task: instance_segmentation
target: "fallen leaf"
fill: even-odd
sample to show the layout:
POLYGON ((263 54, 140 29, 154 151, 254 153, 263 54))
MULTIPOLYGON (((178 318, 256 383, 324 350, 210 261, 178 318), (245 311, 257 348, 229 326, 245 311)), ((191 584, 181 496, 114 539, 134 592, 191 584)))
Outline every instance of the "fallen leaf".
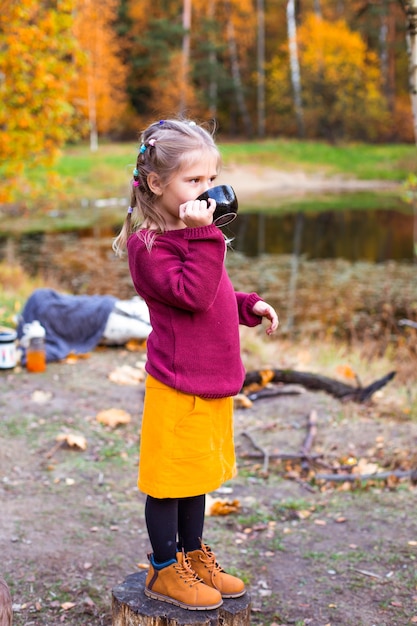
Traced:
POLYGON ((92 353, 86 353, 80 354, 70 353, 64 360, 65 363, 70 364, 74 364, 78 362, 80 360, 84 360, 90 358, 91 354, 92 353))
POLYGON ((129 351, 133 352, 146 350, 146 347, 147 343, 146 339, 131 339, 125 344, 125 348, 129 351))
POLYGON ((83 600, 84 605, 91 608, 95 607, 95 603, 94 602, 89 596, 85 596, 85 597, 83 600))
POLYGON ((243 393, 236 395, 234 398, 234 407, 237 408, 251 408, 253 404, 253 402, 244 394, 243 393))
POLYGON ((228 515, 236 512, 240 509, 240 504, 238 500, 228 501, 223 501, 219 500, 219 501, 213 503, 212 507, 210 509, 209 515, 215 516, 219 516, 228 515))
POLYGON ((268 369, 266 370, 262 370, 259 372, 261 377, 261 382, 262 386, 265 386, 274 379, 274 374, 273 370, 268 369))
POLYGON ((138 385, 145 380, 145 375, 144 366, 139 369, 139 368, 128 365, 122 365, 111 372, 108 377, 113 382, 122 385, 138 385))
POLYGON ((31 398, 33 402, 37 403, 38 404, 44 404, 48 402, 52 397, 52 393, 51 392, 47 392, 40 390, 35 390, 32 394, 31 398))
POLYGON ((131 421, 131 415, 127 412, 121 409, 111 408, 113 409, 104 410, 100 412, 96 415, 96 420, 101 423, 111 428, 115 428, 119 425, 126 424, 131 421))
POLYGON ((61 433, 56 437, 56 441, 66 443, 70 447, 78 448, 82 450, 86 450, 87 446, 87 442, 85 436, 71 433, 61 433))
POLYGON ((70 609, 75 607, 76 605, 76 603, 72 602, 65 602, 61 604, 61 608, 65 611, 69 610, 70 609))
POLYGON ((344 365, 338 365, 336 369, 337 374, 347 379, 356 379, 356 375, 355 372, 350 365, 346 364, 342 364, 344 365))
POLYGON ((137 567, 140 569, 145 570, 149 569, 149 563, 137 563, 137 567))
POLYGON ((217 516, 226 515, 237 512, 240 507, 240 502, 236 499, 232 501, 229 501, 225 499, 215 498, 217 499, 212 498, 208 493, 206 499, 206 515, 211 516, 217 516))
POLYGON ((352 472, 355 474, 365 475, 366 474, 373 474, 377 473, 380 469, 379 465, 375 463, 371 463, 364 459, 360 459, 357 464, 357 466, 353 468, 352 472))

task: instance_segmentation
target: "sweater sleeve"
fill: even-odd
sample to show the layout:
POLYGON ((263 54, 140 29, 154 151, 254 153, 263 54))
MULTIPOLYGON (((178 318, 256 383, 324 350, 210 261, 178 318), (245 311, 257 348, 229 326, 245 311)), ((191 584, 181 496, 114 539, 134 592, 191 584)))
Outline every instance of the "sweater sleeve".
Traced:
POLYGON ((181 239, 174 236, 158 237, 150 251, 144 250, 142 245, 139 253, 129 253, 129 263, 133 281, 135 285, 140 284, 148 297, 158 300, 168 305, 193 312, 206 311, 212 304, 216 296, 224 266, 225 244, 223 235, 215 225, 203 227, 183 229, 181 239), (140 277, 147 277, 144 282, 140 277))
POLYGON ((245 325, 249 327, 253 327, 262 323, 262 317, 254 314, 252 309, 256 302, 262 300, 260 296, 254 292, 248 294, 241 292, 235 292, 238 307, 239 317, 239 324, 245 325))

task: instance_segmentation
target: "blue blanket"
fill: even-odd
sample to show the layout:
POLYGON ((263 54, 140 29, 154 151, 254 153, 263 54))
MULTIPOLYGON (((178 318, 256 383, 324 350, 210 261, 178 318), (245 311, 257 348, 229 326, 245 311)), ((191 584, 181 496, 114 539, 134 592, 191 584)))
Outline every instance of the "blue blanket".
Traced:
MULTIPOLYGON (((20 318, 17 330, 18 338, 22 338, 24 325, 37 319, 46 330, 46 355, 47 361, 54 361, 66 358, 71 353, 79 354, 88 352, 95 348, 102 337, 108 318, 118 299, 112 296, 104 295, 83 295, 77 296, 61 294, 51 289, 36 289, 27 301, 20 318)), ((22 362, 25 363, 25 354, 22 354, 22 362)))

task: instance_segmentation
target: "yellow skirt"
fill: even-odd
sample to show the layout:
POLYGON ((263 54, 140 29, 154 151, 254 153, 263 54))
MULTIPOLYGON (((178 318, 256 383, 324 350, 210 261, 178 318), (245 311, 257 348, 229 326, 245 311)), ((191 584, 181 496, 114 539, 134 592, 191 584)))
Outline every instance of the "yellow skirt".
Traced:
POLYGON ((199 495, 215 490, 226 481, 236 475, 236 466, 233 431, 233 401, 231 397, 216 399, 207 399, 183 393, 160 382, 148 374, 146 386, 140 445, 138 486, 141 491, 156 498, 175 498, 199 495))

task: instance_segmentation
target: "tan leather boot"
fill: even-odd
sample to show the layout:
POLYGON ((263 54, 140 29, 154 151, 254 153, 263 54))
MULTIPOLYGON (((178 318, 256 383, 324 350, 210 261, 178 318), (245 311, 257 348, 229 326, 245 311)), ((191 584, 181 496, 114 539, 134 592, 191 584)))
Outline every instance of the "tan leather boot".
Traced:
POLYGON ((202 580, 208 585, 219 591, 223 598, 236 598, 242 596, 245 592, 245 586, 243 581, 238 578, 227 573, 222 569, 216 561, 215 556, 209 547, 202 543, 200 549, 189 552, 187 554, 191 567, 202 580))
POLYGON ((188 559, 183 552, 177 552, 177 561, 159 570, 155 564, 151 555, 149 559, 151 564, 146 579, 144 592, 148 597, 173 604, 185 609, 194 610, 208 610, 218 608, 223 602, 220 592, 212 587, 205 584, 196 574, 191 568, 188 559))

